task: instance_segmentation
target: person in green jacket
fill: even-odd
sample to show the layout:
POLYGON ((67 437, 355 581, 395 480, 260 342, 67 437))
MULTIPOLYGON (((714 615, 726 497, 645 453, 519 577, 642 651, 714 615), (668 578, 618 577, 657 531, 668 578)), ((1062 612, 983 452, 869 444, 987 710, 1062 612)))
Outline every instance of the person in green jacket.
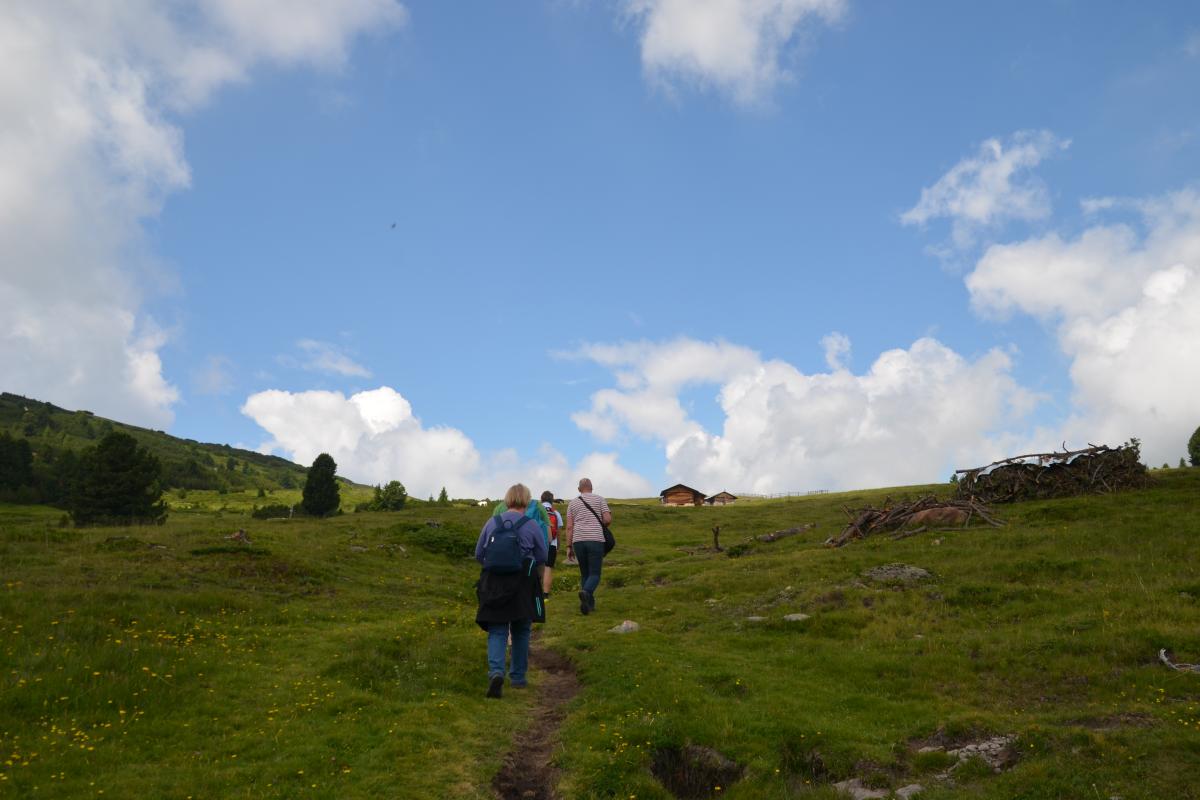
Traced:
MULTIPOLYGON (((535 520, 539 525, 548 547, 550 539, 549 535, 550 527, 548 513, 545 507, 536 499, 532 499, 523 513, 528 517, 535 520)), ((503 514, 508 509, 504 501, 500 501, 493 510, 493 516, 503 514)))

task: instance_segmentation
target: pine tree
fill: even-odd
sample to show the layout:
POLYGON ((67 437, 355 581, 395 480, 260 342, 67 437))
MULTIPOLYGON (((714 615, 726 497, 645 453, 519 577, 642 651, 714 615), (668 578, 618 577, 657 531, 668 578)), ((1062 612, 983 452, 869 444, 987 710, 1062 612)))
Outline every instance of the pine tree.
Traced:
POLYGON ((397 511, 403 509, 408 499, 405 487, 398 481, 391 481, 384 486, 376 486, 373 500, 369 505, 369 510, 376 511, 397 511))
POLYGON ((326 516, 337 510, 340 504, 340 491, 336 479, 336 463, 327 453, 321 453, 314 461, 308 472, 306 481, 302 494, 302 507, 305 513, 314 516, 326 516))
POLYGON ((166 508, 161 499, 162 489, 160 484, 161 466, 159 460, 128 434, 113 432, 108 434, 94 447, 87 448, 80 456, 76 478, 70 492, 70 511, 76 524, 113 523, 160 523, 166 518, 166 508))
POLYGON ((0 435, 0 489, 14 489, 31 485, 33 481, 32 460, 32 451, 27 438, 13 438, 6 432, 0 435))
POLYGON ((439 505, 449 505, 449 500, 447 491, 445 487, 442 488, 437 501, 439 505))
POLYGON ((1200 467, 1200 428, 1199 426, 1189 439, 1188 446, 1188 450, 1191 466, 1196 467, 1200 467))

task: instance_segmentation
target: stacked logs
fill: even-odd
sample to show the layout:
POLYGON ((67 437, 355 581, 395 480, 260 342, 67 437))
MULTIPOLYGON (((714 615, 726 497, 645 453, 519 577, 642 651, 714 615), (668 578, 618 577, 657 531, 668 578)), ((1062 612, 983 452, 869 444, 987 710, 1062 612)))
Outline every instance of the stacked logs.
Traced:
POLYGON ((988 503, 999 503, 1109 492, 1145 486, 1149 481, 1148 469, 1140 461, 1140 444, 1136 438, 1120 447, 1094 446, 1074 451, 1064 449, 1060 452, 1021 455, 1001 460, 982 467, 955 471, 959 477, 957 497, 988 503))
POLYGON ((881 532, 893 532, 893 538, 903 538, 933 528, 965 528, 976 518, 994 527, 1001 527, 1003 523, 994 518, 983 504, 973 499, 941 500, 931 494, 914 501, 893 502, 890 497, 885 500, 881 508, 869 506, 858 509, 842 508, 850 520, 844 529, 838 535, 826 540, 825 544, 832 547, 840 547, 855 539, 862 539, 881 532))

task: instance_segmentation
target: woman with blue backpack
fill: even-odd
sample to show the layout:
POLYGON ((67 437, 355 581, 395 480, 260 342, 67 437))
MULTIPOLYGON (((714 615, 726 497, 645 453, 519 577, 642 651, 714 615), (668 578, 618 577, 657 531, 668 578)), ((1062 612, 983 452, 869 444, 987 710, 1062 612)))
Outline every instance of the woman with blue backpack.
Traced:
POLYGON ((510 684, 517 689, 526 686, 529 644, 532 620, 544 617, 544 609, 538 607, 541 601, 539 568, 547 559, 547 543, 541 525, 525 513, 531 502, 531 491, 521 483, 508 488, 504 498, 506 510, 493 516, 483 527, 475 551, 475 558, 483 566, 476 588, 479 605, 475 622, 488 633, 488 661, 489 681, 486 697, 500 699, 504 680, 507 645, 511 634, 510 684))

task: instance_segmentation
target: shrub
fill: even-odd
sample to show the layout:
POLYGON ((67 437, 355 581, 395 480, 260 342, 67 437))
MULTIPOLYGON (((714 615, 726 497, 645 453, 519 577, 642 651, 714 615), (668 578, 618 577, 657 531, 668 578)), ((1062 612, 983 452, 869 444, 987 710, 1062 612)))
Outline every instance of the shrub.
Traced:
POLYGON ((258 519, 287 518, 293 516, 293 507, 285 504, 269 504, 261 507, 255 506, 251 513, 251 518, 258 519))

